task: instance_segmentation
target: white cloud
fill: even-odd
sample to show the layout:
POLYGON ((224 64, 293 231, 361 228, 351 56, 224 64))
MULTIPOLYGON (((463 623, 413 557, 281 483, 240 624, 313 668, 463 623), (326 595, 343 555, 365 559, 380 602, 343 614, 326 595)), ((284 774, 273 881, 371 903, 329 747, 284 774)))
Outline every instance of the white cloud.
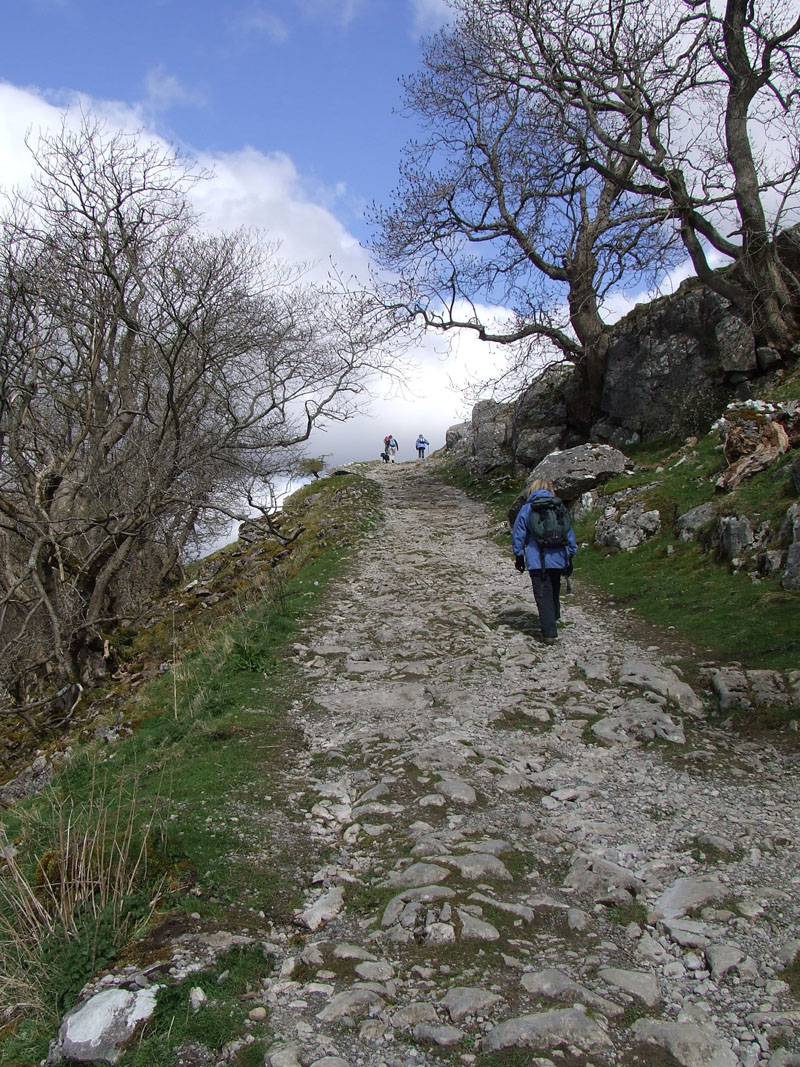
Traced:
MULTIPOLYGON (((224 154, 195 153, 198 165, 213 173, 210 179, 199 184, 191 195, 210 229, 228 230, 243 226, 265 230, 271 238, 281 242, 281 255, 289 261, 317 264, 317 274, 326 274, 331 258, 347 273, 362 272, 367 262, 366 253, 330 209, 347 193, 343 187, 326 188, 306 184, 290 157, 281 153, 268 154, 246 147, 237 152, 224 154)), ((26 182, 34 164, 24 142, 27 135, 34 146, 40 132, 60 128, 63 119, 78 121, 81 109, 105 119, 111 127, 136 131, 165 147, 165 142, 147 127, 145 108, 93 100, 74 94, 64 103, 52 103, 37 91, 0 82, 0 173, 6 189, 26 182)))
POLYGON ((170 73, 161 65, 150 70, 145 79, 146 98, 142 105, 146 113, 157 114, 167 111, 176 106, 199 106, 203 104, 203 100, 200 94, 185 87, 176 76, 170 73))
POLYGON ((442 27, 451 19, 453 12, 447 0, 410 0, 414 17, 414 31, 419 34, 432 32, 442 27))
POLYGON ((281 43, 289 39, 290 33, 289 28, 285 21, 272 11, 260 4, 254 4, 235 18, 235 26, 238 31, 262 33, 276 43, 281 43))
MULTIPOLYGON (((259 228, 281 243, 280 256, 289 262, 314 264, 310 275, 324 279, 333 260, 344 275, 365 275, 368 262, 367 254, 330 208, 347 196, 345 187, 322 188, 306 182, 289 156, 281 153, 267 154, 246 146, 237 152, 224 154, 195 153, 198 165, 213 171, 213 178, 198 185, 191 196, 210 229, 259 228)), ((377 458, 376 447, 390 429, 399 438, 404 458, 413 458, 413 439, 423 431, 435 449, 443 445, 446 428, 470 415, 462 397, 462 383, 468 378, 489 378, 494 355, 489 347, 467 333, 453 345, 454 357, 446 359, 449 343, 439 335, 426 335, 409 357, 402 356, 403 391, 394 386, 374 401, 369 413, 344 424, 331 424, 326 431, 316 431, 310 445, 311 454, 333 453, 332 462, 377 458)), ((148 130, 141 109, 72 95, 70 108, 49 102, 38 92, 0 83, 0 171, 5 188, 26 182, 32 170, 32 160, 24 142, 27 130, 34 144, 40 131, 59 128, 65 116, 78 122, 81 107, 107 120, 110 129, 144 130, 143 135, 164 146, 166 142, 148 130)))
POLYGON ((195 188, 193 199, 210 228, 227 229, 244 226, 265 230, 270 237, 281 243, 280 256, 292 262, 313 264, 312 275, 325 277, 332 259, 346 273, 363 273, 367 263, 366 253, 331 211, 319 201, 336 201, 336 190, 320 191, 321 195, 311 197, 290 157, 282 153, 265 154, 247 146, 238 152, 221 155, 198 154, 198 163, 214 172, 213 178, 195 188))

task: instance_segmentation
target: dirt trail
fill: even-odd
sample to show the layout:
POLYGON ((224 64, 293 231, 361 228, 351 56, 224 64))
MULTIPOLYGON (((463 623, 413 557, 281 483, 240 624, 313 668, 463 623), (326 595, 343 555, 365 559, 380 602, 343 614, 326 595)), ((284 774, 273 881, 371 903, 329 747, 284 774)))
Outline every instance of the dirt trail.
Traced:
POLYGON ((265 983, 278 1042, 266 1060, 271 1067, 399 1067, 442 1063, 571 1065, 674 1064, 721 1067, 797 1064, 799 1005, 779 975, 798 929, 797 768, 768 746, 753 744, 707 725, 700 701, 652 647, 638 647, 619 620, 599 613, 577 588, 565 601, 560 642, 541 646, 529 582, 491 539, 492 523, 482 506, 433 479, 428 461, 375 467, 385 498, 386 522, 329 596, 327 613, 295 649, 309 698, 298 713, 309 747, 292 773, 299 821, 326 861, 306 890, 307 910, 296 919, 300 937, 279 939, 276 975, 265 983))

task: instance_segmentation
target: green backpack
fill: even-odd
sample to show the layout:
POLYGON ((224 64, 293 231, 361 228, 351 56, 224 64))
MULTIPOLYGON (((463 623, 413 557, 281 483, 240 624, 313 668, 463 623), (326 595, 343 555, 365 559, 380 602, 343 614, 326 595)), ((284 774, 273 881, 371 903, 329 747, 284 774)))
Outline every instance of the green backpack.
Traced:
POLYGON ((549 497, 535 500, 531 503, 527 520, 527 529, 530 536, 536 541, 540 548, 548 548, 563 547, 568 543, 568 536, 571 529, 571 523, 569 513, 564 503, 556 497, 549 497))

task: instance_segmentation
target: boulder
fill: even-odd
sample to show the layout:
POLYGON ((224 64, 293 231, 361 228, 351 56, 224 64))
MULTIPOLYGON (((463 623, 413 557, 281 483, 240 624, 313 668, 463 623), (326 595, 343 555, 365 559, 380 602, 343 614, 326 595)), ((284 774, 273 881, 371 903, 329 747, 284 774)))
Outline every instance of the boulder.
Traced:
POLYGON ((471 446, 472 428, 472 424, 469 420, 448 428, 445 438, 445 449, 449 452, 459 454, 467 453, 471 446))
POLYGON ((637 1020, 631 1028, 632 1037, 641 1043, 654 1046, 667 1052, 680 1067, 739 1067, 740 1062, 728 1043, 717 1032, 710 1020, 706 1021, 698 1009, 684 1009, 675 1022, 644 1018, 637 1020))
POLYGON ((645 887, 643 882, 627 869, 604 859, 599 856, 579 853, 573 861, 564 883, 564 887, 574 889, 579 896, 590 896, 598 902, 614 898, 621 902, 626 894, 629 900, 644 893, 645 887))
POLYGON ((721 516, 718 520, 718 532, 720 549, 724 557, 731 560, 739 556, 749 548, 754 542, 754 532, 751 524, 745 516, 721 516))
POLYGON ((781 541, 787 548, 784 570, 781 579, 781 584, 784 589, 792 591, 800 590, 800 502, 795 502, 787 511, 782 524, 780 534, 781 541))
POLYGON ((53 776, 53 767, 44 756, 37 756, 31 765, 14 778, 0 788, 0 803, 13 804, 18 800, 25 798, 43 790, 51 783, 53 776))
POLYGON ((613 327, 610 336, 606 373, 601 405, 605 415, 602 426, 592 427, 598 439, 620 442, 624 439, 646 440, 661 436, 683 436, 704 434, 733 394, 736 380, 758 373, 754 339, 749 327, 734 315, 729 303, 693 280, 683 284, 675 294, 637 307, 613 327))
POLYGON ((575 378, 576 372, 573 366, 566 364, 559 364, 547 368, 521 395, 516 402, 511 427, 511 445, 516 461, 528 468, 533 468, 548 454, 564 445, 567 431, 567 394, 575 378))
POLYGON ((472 458, 471 469, 476 473, 486 473, 511 462, 511 455, 508 445, 508 436, 509 406, 490 400, 483 400, 474 405, 472 412, 472 458))
POLYGON ((622 452, 608 445, 596 444, 586 444, 562 451, 549 453, 536 467, 531 474, 531 479, 544 479, 553 483, 556 494, 566 501, 574 500, 612 478, 632 468, 632 463, 622 452))
POLYGON ((57 1038, 48 1057, 47 1064, 68 1063, 116 1063, 140 1022, 149 1018, 155 1010, 158 986, 134 991, 115 988, 103 990, 70 1011, 62 1021, 57 1038))
POLYGON ((596 543, 623 551, 633 551, 660 530, 661 524, 660 513, 656 510, 645 510, 644 505, 637 501, 624 510, 611 505, 595 525, 594 536, 596 543))
POLYGON ((676 519, 673 526, 673 531, 681 541, 690 541, 696 539, 698 532, 715 518, 716 510, 714 505, 710 500, 687 511, 676 519))
POLYGON ((552 1055, 553 1049, 577 1049, 591 1054, 611 1048, 611 1042, 605 1030, 582 1010, 571 1008, 522 1016, 505 1020, 488 1032, 481 1044, 482 1052, 493 1053, 510 1048, 521 1048, 547 1052, 552 1055))

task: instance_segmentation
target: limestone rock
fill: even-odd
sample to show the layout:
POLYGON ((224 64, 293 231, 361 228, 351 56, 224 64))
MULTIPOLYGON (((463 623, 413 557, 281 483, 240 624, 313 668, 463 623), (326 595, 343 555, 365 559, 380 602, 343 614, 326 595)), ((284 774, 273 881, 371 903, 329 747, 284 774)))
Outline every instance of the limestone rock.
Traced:
POLYGON ((547 1051, 573 1046, 587 1053, 599 1052, 610 1047, 611 1042, 605 1030, 584 1012, 577 1009, 564 1009, 513 1018, 502 1022, 488 1033, 481 1043, 482 1052, 491 1053, 510 1048, 524 1048, 539 1051, 547 1051))
POLYGON ((413 1030, 418 1024, 423 1023, 435 1024, 438 1020, 438 1015, 433 1005, 428 1001, 420 1001, 406 1005, 394 1012, 391 1016, 391 1024, 395 1029, 406 1030, 413 1030))
POLYGON ((654 975, 648 972, 624 970, 619 968, 608 967, 600 970, 597 975, 606 983, 629 994, 649 1007, 654 1008, 659 1004, 661 997, 658 981, 654 975))
POLYGON ((355 1019, 375 1015, 384 1009, 384 999, 374 990, 362 987, 356 987, 335 995, 327 1006, 317 1014, 317 1019, 326 1022, 332 1022, 345 1017, 355 1019))
POLYGON ((575 378, 575 367, 562 364, 547 368, 521 395, 515 402, 511 427, 510 443, 516 461, 529 469, 534 468, 545 456, 566 444, 567 404, 567 395, 575 378))
POLYGON ((447 1010, 453 1023, 460 1023, 469 1016, 473 1016, 485 1013, 497 1005, 503 1002, 503 997, 480 987, 466 986, 451 986, 440 1002, 447 1010))
POLYGON ((387 888, 416 888, 439 883, 444 881, 452 874, 449 869, 436 864, 417 862, 400 871, 392 873, 386 880, 384 884, 387 888))
POLYGON ((500 939, 499 931, 493 925, 478 918, 461 909, 456 912, 462 924, 461 931, 461 938, 465 941, 475 940, 480 941, 495 941, 500 939))
POLYGON ((556 494, 566 501, 571 501, 631 467, 631 461, 620 451, 608 445, 598 444, 587 444, 548 454, 536 467, 530 477, 544 479, 553 483, 556 494))
POLYGON ((653 1045, 666 1051, 683 1067, 739 1067, 739 1060, 727 1043, 715 1033, 712 1026, 702 1026, 698 1022, 679 1017, 675 1022, 644 1018, 637 1020, 631 1028, 631 1033, 634 1039, 648 1045, 653 1045))
POLYGON ((730 305, 721 297, 693 282, 682 285, 675 294, 640 306, 615 325, 610 338, 601 406, 606 414, 605 439, 614 441, 619 436, 635 434, 638 441, 661 436, 683 437, 705 432, 734 393, 729 374, 748 374, 756 367, 755 344, 750 328, 732 314, 730 305))
POLYGON ((660 530, 661 524, 660 515, 657 510, 646 511, 643 504, 637 501, 624 509, 611 505, 607 507, 604 514, 595 524, 594 537, 597 544, 615 548, 621 551, 629 552, 634 550, 660 530))
POLYGON ((454 778, 447 778, 435 784, 435 788, 436 792, 445 797, 447 800, 467 806, 471 806, 475 804, 477 799, 476 793, 473 787, 463 780, 454 778))
POLYGON ((344 905, 344 891, 342 887, 338 886, 331 889, 312 905, 297 916, 295 920, 297 925, 303 926, 312 931, 316 931, 325 923, 336 917, 341 911, 344 905))
POLYGON ((46 788, 51 782, 53 778, 53 768, 44 756, 37 756, 31 765, 14 778, 0 787, 0 802, 11 804, 18 800, 35 794, 46 788))
POLYGON ((673 525, 673 530, 678 538, 683 541, 690 541, 696 538, 699 531, 715 519, 716 509, 712 502, 708 501, 689 510, 677 518, 673 525))
POLYGON ((722 516, 717 520, 718 528, 718 539, 722 553, 727 559, 732 560, 742 554, 753 544, 754 536, 752 525, 745 516, 722 516))
POLYGON ((633 897, 644 892, 644 883, 628 870, 598 856, 579 853, 574 859, 564 883, 566 887, 574 888, 581 896, 591 896, 596 900, 605 898, 616 890, 624 890, 633 897))
POLYGON ((497 857, 490 854, 473 853, 468 855, 452 856, 440 856, 441 861, 457 869, 462 878, 473 881, 511 880, 511 875, 503 862, 497 857))
POLYGON ((745 952, 738 947, 726 944, 717 944, 707 947, 705 954, 711 973, 716 981, 743 962, 745 958, 745 952))
POLYGON ((703 713, 702 701, 688 684, 682 681, 672 668, 639 659, 628 659, 620 666, 619 679, 621 683, 634 686, 660 694, 678 706, 684 712, 699 716, 703 713))
POLYGON ((568 975, 556 968, 550 968, 538 972, 525 974, 521 981, 523 987, 529 994, 574 1003, 579 1003, 609 1017, 620 1015, 624 1010, 621 1006, 597 994, 571 979, 568 975))
POLYGON ((706 877, 688 877, 680 878, 664 891, 656 903, 654 909, 655 914, 667 918, 678 918, 701 905, 722 900, 728 893, 727 888, 713 876, 706 877))
POLYGON ((453 1027, 445 1025, 434 1025, 427 1023, 420 1023, 414 1027, 413 1034, 415 1040, 422 1043, 434 1044, 440 1047, 453 1047, 459 1044, 464 1038, 463 1032, 453 1027))
POLYGON ((269 1067, 301 1067, 301 1062, 300 1058, 301 1052, 300 1046, 295 1042, 290 1042, 277 1045, 268 1053, 266 1062, 269 1067))
POLYGON ((149 1018, 155 1010, 158 986, 132 992, 124 989, 114 988, 101 991, 69 1012, 62 1021, 54 1048, 47 1062, 107 1063, 114 1064, 120 1058, 126 1042, 130 1039, 139 1023, 149 1018))
POLYGON ((788 545, 785 566, 780 583, 785 590, 800 590, 800 502, 794 504, 788 509, 781 528, 781 537, 783 542, 788 545))

